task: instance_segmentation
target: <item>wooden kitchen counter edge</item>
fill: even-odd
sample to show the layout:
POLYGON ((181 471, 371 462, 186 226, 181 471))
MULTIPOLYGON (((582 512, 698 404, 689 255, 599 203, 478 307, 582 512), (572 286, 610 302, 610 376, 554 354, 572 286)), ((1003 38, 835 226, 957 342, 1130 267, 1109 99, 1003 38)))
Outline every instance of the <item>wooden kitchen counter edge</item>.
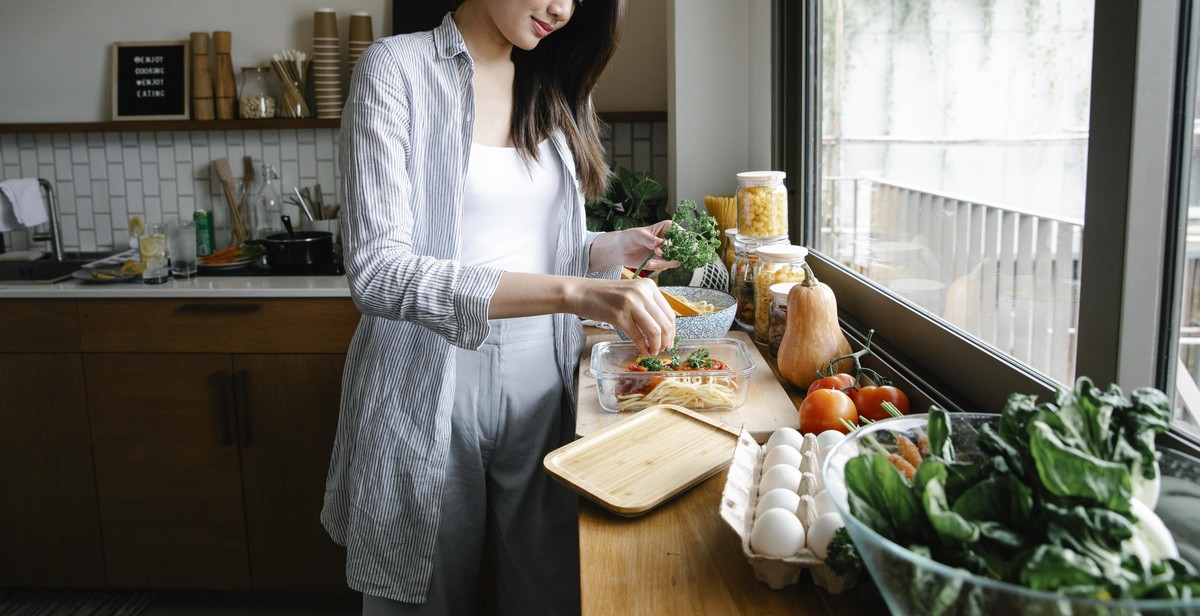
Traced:
MULTIPOLYGON (((871 614, 887 610, 881 603, 863 602, 851 588, 843 595, 833 595, 817 587, 806 573, 798 583, 775 591, 756 579, 751 567, 743 555, 739 538, 719 516, 719 503, 726 475, 724 470, 646 514, 635 518, 623 518, 585 499, 580 500, 579 530, 582 612, 585 616, 606 615, 687 613, 696 614, 789 614, 812 615, 871 614)), ((797 405, 802 397, 792 387, 784 387, 797 405)), ((767 361, 778 379, 779 375, 773 361, 767 361)), ((589 328, 588 334, 604 333, 589 328)))

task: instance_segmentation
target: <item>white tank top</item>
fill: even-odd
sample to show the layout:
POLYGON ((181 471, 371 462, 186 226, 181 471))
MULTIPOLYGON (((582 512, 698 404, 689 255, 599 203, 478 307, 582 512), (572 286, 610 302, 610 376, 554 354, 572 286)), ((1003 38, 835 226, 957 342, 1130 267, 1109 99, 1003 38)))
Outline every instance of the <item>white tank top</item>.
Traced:
POLYGON ((553 273, 558 230, 562 217, 561 208, 567 197, 560 160, 551 141, 545 140, 539 144, 539 160, 526 165, 515 148, 484 146, 473 143, 466 177, 461 262, 465 265, 485 265, 516 272, 553 273))

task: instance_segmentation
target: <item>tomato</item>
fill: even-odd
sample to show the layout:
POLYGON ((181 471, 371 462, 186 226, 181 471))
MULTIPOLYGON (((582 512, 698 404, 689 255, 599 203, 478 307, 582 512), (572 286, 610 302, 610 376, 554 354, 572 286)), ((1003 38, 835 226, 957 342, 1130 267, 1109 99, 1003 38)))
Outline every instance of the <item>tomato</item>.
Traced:
POLYGON ((847 373, 839 373, 834 375, 820 378, 814 381, 808 388, 807 393, 809 394, 818 389, 833 389, 844 390, 855 385, 855 377, 847 373))
POLYGON ((875 421, 892 417, 881 405, 885 402, 890 402, 903 414, 907 415, 909 411, 909 402, 907 396, 898 388, 888 385, 882 386, 866 386, 859 389, 855 402, 859 414, 863 417, 875 421))
POLYGON ((841 419, 857 426, 858 420, 858 413, 854 403, 846 393, 836 389, 817 389, 805 397, 799 409, 799 424, 800 432, 818 434, 827 430, 836 430, 843 433, 849 433, 849 429, 843 425, 841 419))

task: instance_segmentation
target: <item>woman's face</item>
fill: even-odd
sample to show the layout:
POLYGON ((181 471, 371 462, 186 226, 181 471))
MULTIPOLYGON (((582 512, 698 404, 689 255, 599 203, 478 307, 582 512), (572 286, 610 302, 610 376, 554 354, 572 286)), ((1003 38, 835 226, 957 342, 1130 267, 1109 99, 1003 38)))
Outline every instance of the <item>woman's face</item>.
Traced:
POLYGON ((534 49, 542 39, 565 25, 573 15, 575 0, 485 0, 485 9, 497 30, 513 45, 526 51, 534 49))

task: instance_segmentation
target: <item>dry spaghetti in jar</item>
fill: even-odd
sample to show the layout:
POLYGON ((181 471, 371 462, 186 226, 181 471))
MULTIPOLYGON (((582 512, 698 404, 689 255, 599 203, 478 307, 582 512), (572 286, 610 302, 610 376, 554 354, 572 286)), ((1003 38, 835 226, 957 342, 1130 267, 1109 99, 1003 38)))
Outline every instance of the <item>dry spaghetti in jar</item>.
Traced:
POLYGON ((783 183, 786 174, 781 171, 751 171, 737 174, 738 187, 736 195, 738 233, 743 236, 757 238, 784 238, 788 236, 788 203, 787 190, 783 183))
POLYGON ((808 250, 804 247, 792 245, 771 245, 760 247, 757 251, 757 260, 754 267, 755 295, 755 317, 754 338, 757 343, 769 344, 769 323, 772 298, 770 287, 775 284, 786 282, 803 282, 805 278, 803 266, 808 250))

